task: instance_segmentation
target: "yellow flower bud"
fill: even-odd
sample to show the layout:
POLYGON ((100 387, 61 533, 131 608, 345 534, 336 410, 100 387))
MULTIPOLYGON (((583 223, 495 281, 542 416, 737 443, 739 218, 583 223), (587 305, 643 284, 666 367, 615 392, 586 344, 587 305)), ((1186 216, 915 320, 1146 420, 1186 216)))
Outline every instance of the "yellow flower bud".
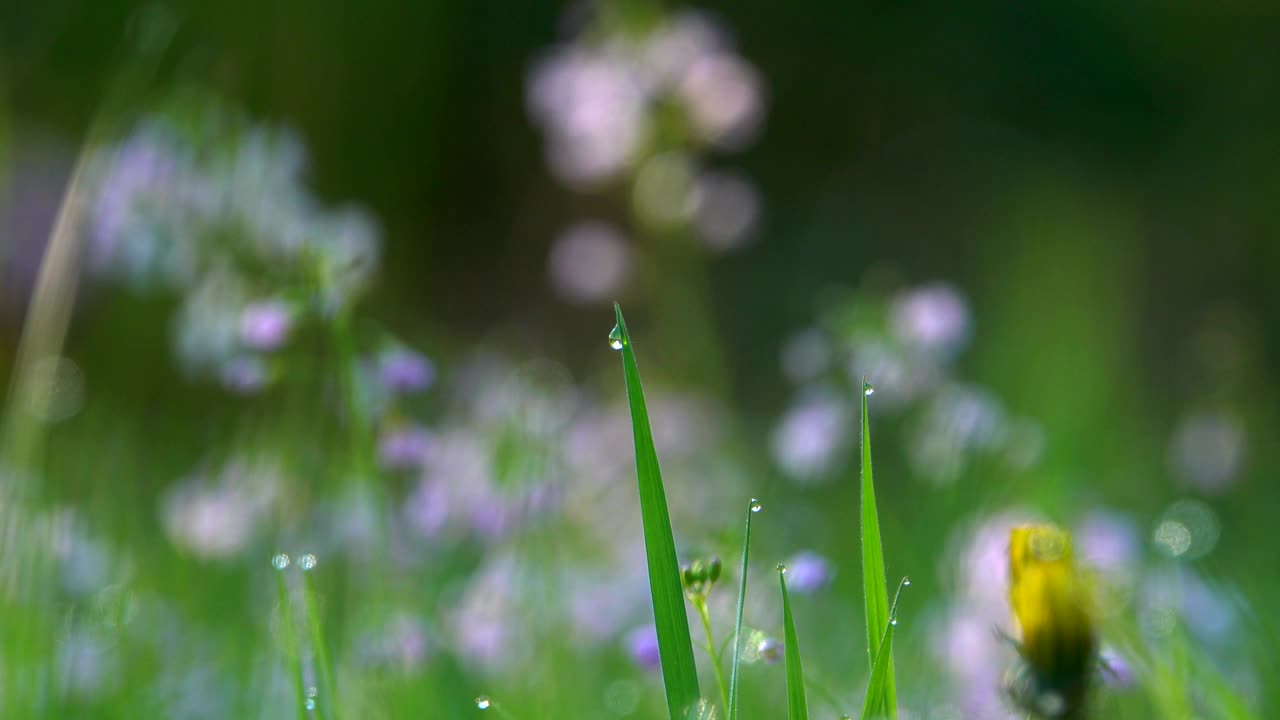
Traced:
POLYGON ((1070 534, 1052 524, 1015 527, 1011 533, 1009 550, 1010 604, 1018 627, 1020 652, 1027 665, 1027 683, 1019 692, 1029 696, 1017 698, 1043 718, 1081 718, 1088 681, 1096 663, 1097 641, 1090 588, 1073 561, 1070 534))

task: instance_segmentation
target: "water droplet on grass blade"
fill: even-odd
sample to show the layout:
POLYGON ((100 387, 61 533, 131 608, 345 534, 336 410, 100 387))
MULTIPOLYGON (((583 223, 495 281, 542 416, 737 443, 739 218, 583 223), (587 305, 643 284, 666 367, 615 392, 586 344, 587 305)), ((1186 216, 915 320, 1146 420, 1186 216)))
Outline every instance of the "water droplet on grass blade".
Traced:
POLYGON ((317 559, 315 555, 309 553, 301 556, 298 560, 298 564, 301 569, 305 571, 311 571, 317 564, 317 559))
POLYGON ((288 555, 284 553, 279 553, 274 556, 273 557, 271 562, 273 567, 277 570, 281 571, 286 569, 290 564, 290 559, 288 555))
POLYGON ((752 498, 750 504, 750 511, 753 513, 757 513, 761 511, 762 507, 762 503, 758 499, 752 498))
POLYGON ((901 584, 905 587, 906 586, 910 586, 912 581, 908 578, 904 578, 901 584))
POLYGON ((489 709, 492 705, 490 698, 486 695, 481 695, 476 698, 475 702, 478 709, 483 710, 489 709))
POLYGON ((609 346, 615 350, 621 350, 624 346, 622 330, 620 325, 615 325, 609 336, 609 346))
POLYGON ((787 567, 785 563, 780 563, 776 564, 776 569, 779 573, 784 574, 787 572, 787 567))
POLYGON ((863 389, 864 395, 869 396, 873 395, 875 391, 874 387, 868 382, 864 381, 863 385, 863 389))

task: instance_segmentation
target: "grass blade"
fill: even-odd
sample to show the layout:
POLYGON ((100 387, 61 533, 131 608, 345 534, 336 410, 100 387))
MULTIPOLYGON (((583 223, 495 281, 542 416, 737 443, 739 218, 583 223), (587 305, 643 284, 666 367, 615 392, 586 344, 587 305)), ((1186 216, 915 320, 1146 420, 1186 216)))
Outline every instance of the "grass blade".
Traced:
POLYGON ((911 583, 904 576, 896 593, 888 621, 884 627, 883 635, 877 647, 876 658, 871 671, 861 716, 862 720, 872 720, 876 718, 889 717, 891 712, 896 709, 890 703, 890 699, 887 693, 887 684, 891 676, 892 652, 894 633, 896 627, 898 602, 903 588, 911 583))
MULTIPOLYGON (((861 446, 861 534, 865 616, 869 665, 875 669, 881 637, 877 637, 881 629, 886 627, 890 618, 885 570, 874 488, 868 415, 868 397, 873 391, 871 385, 864 381, 861 409, 862 439, 861 446)), ((883 708, 885 716, 896 718, 896 692, 891 645, 885 648, 891 654, 886 660, 885 680, 882 694, 885 704, 883 708)))
POLYGON ((786 670, 789 720, 808 720, 807 704, 804 683, 803 673, 793 617, 788 595, 785 576, 786 570, 785 566, 779 564, 778 568, 783 604, 784 626, 784 647, 786 670))
POLYGON ((683 719, 685 710, 699 701, 700 695, 674 540, 662 481, 634 351, 620 307, 615 303, 617 325, 610 337, 611 347, 621 350, 627 394, 632 420, 643 531, 661 667, 670 717, 675 720, 683 719))
POLYGON ((277 581, 277 599, 279 611, 279 629, 285 657, 290 664, 296 700, 296 710, 299 720, 307 720, 305 675, 300 645, 297 637, 291 595, 285 573, 290 564, 288 555, 281 553, 274 556, 272 561, 277 581))
POLYGON ((337 696, 337 689, 333 679, 332 665, 327 649, 316 591, 311 576, 316 564, 315 556, 308 554, 299 558, 298 563, 302 571, 302 589, 311 647, 317 669, 325 695, 322 701, 329 709, 326 713, 321 705, 314 706, 317 717, 326 717, 330 720, 338 720, 340 711, 337 696))
POLYGON ((740 585, 737 603, 733 639, 733 651, 729 695, 728 720, 736 720, 737 716, 742 627, 747 584, 749 552, 751 533, 752 516, 761 509, 761 505, 757 499, 752 498, 749 503, 745 526, 743 549, 740 571, 740 585))

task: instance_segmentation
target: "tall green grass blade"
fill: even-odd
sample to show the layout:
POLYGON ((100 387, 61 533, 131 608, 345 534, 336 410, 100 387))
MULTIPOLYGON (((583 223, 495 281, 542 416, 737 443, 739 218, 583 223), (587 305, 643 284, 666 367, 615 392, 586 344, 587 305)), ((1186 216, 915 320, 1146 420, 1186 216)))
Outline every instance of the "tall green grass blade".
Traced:
POLYGON ((311 577, 317 561, 313 555, 307 554, 298 559, 298 563, 303 572, 302 577, 302 588, 311 648, 325 695, 323 705, 317 704, 315 710, 317 717, 326 717, 330 720, 338 720, 340 711, 336 686, 333 677, 332 666, 325 639, 317 594, 311 577), (328 706, 328 711, 324 711, 324 705, 328 706))
MULTIPOLYGON (((868 415, 868 397, 873 391, 871 385, 864 380, 861 408, 862 440, 861 445, 861 530, 865 617, 869 665, 874 669, 878 656, 879 634, 889 621, 889 606, 882 546, 875 497, 868 415)), ((896 692, 893 663, 889 645, 883 696, 886 702, 885 713, 889 718, 896 718, 896 692)))
POLYGON ((299 720, 307 720, 305 675, 300 645, 297 637, 291 596, 285 575, 285 571, 291 563, 289 556, 282 553, 273 557, 272 561, 277 581, 277 598, 280 614, 278 619, 281 640, 286 658, 291 666, 295 695, 297 701, 296 710, 299 720))
POLYGON ((808 720, 808 714, 803 672, 795 627, 786 584, 785 566, 779 564, 778 568, 783 604, 784 626, 784 646, 787 684, 788 706, 788 720, 808 720))
POLYGON ((760 502, 753 497, 749 503, 745 526, 743 549, 740 570, 740 585, 737 603, 733 636, 733 649, 729 695, 728 720, 737 720, 740 658, 741 652, 741 637, 748 573, 748 565, 752 518, 761 508, 760 502))
POLYGON ((627 394, 632 420, 643 530, 660 660, 669 713, 672 720, 684 718, 686 709, 699 701, 700 695, 673 534, 635 354, 620 307, 615 303, 617 325, 610 337, 611 347, 621 350, 627 394))
POLYGON ((911 583, 904 577, 897 590, 887 623, 884 627, 883 635, 877 647, 876 658, 871 671, 861 716, 862 720, 872 720, 876 718, 891 717, 891 713, 897 709, 892 707, 887 684, 890 678, 894 632, 897 624, 897 611, 899 598, 904 587, 911 583))

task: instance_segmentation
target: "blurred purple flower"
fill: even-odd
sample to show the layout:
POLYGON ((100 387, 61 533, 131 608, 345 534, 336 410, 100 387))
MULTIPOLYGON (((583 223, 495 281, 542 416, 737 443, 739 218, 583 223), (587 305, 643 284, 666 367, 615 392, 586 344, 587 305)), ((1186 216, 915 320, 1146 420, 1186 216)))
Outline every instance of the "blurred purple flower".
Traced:
POLYGON ((385 388, 395 393, 413 393, 428 389, 434 380, 435 370, 431 362, 422 355, 404 348, 399 348, 383 352, 377 359, 376 374, 379 381, 385 388))
POLYGON ((429 647, 426 627, 422 620, 412 614, 405 612, 398 612, 390 617, 385 624, 375 636, 368 639, 369 645, 365 648, 375 663, 392 667, 402 672, 411 672, 422 666, 428 657, 429 647))
POLYGON ((388 470, 404 470, 420 468, 426 464, 434 447, 435 438, 433 432, 423 427, 414 425, 394 428, 384 433, 379 440, 378 453, 380 464, 388 470))
POLYGON ((252 350, 269 351, 277 349, 285 343, 293 326, 293 310, 286 302, 274 300, 251 303, 241 312, 240 327, 241 341, 252 350))
POLYGON ((1093 510, 1087 514, 1076 529, 1075 540, 1078 556, 1084 565, 1097 569, 1114 578, 1121 579, 1129 577, 1140 560, 1141 540, 1137 527, 1131 520, 1122 514, 1105 510, 1093 510))
POLYGON ((970 332, 970 315, 968 305, 958 291, 944 283, 916 287, 896 297, 890 312, 891 327, 898 340, 906 345, 928 351, 952 352, 961 348, 967 340, 970 332))
POLYGON ((403 508, 404 515, 411 528, 427 538, 435 537, 444 527, 449 517, 450 500, 448 490, 440 481, 422 480, 406 498, 403 508))
POLYGON ((164 122, 151 122, 144 125, 112 151, 101 156, 103 177, 99 193, 95 201, 89 251, 89 267, 98 272, 119 271, 131 280, 139 280, 150 276, 156 269, 153 265, 157 243, 151 233, 144 232, 141 221, 147 209, 146 205, 164 197, 163 193, 179 184, 178 179, 184 168, 173 131, 164 122))
POLYGON ((784 647, 782 642, 772 637, 765 637, 760 639, 755 649, 756 658, 768 664, 774 664, 781 660, 784 652, 784 647))
POLYGON ((1132 667, 1126 658, 1113 648, 1104 645, 1099 654, 1102 670, 1102 679, 1105 684, 1114 689, 1126 689, 1134 687, 1136 683, 1136 676, 1132 667))
POLYGON ((523 581, 522 568, 510 554, 490 557, 483 568, 471 577, 452 616, 452 628, 456 650, 463 659, 478 666, 491 669, 516 666, 525 660, 529 650, 529 636, 523 629, 522 607, 519 603, 523 581))
POLYGON ((634 629, 626 635, 625 642, 629 657, 638 665, 646 669, 655 670, 660 667, 660 660, 656 628, 652 625, 645 625, 634 629))
POLYGON ((809 593, 814 592, 826 586, 831 580, 834 573, 830 562, 824 557, 812 551, 805 550, 798 553, 790 558, 786 563, 788 582, 788 589, 798 593, 809 593))
POLYGON ((850 421, 849 412, 831 393, 815 391, 795 404, 783 417, 773 431, 771 445, 775 461, 792 479, 802 482, 812 482, 819 479, 828 471, 847 442, 850 421))
POLYGON ((1202 641, 1217 643, 1227 640, 1237 621, 1236 608, 1231 599, 1220 589, 1206 582, 1201 576, 1184 566, 1174 566, 1152 574, 1146 581, 1141 594, 1144 601, 1147 628, 1158 634, 1172 629, 1174 616, 1180 615, 1188 628, 1202 641))
POLYGON ((265 387, 269 379, 268 371, 262 359, 254 356, 237 356, 223 364, 220 374, 220 378, 224 387, 238 394, 245 395, 255 394, 265 387))

